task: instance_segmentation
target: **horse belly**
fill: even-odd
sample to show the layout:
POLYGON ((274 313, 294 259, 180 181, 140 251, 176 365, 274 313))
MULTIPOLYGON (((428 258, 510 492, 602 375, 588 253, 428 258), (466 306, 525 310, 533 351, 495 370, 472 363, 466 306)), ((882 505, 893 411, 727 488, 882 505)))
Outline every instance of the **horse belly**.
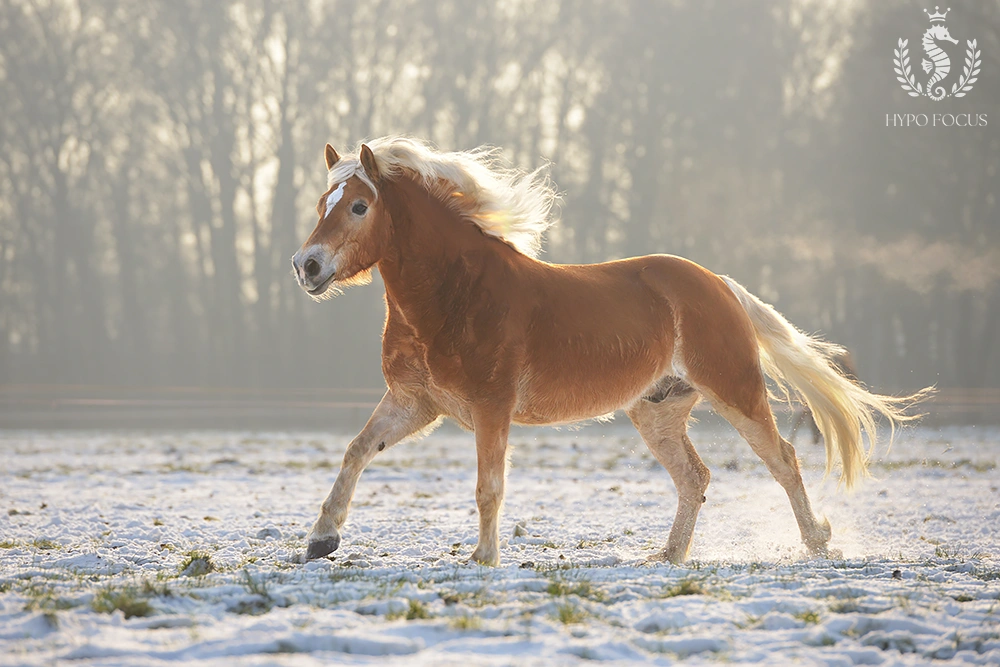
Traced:
POLYGON ((564 367, 561 372, 553 373, 553 369, 541 370, 530 369, 522 376, 513 421, 520 424, 533 425, 568 423, 602 417, 631 404, 645 394, 665 372, 665 361, 648 358, 642 363, 623 363, 613 369, 604 369, 600 363, 588 368, 577 367, 570 372, 564 367))
POLYGON ((650 291, 639 278, 628 273, 624 278, 587 281, 584 287, 553 294, 540 312, 545 313, 533 321, 526 343, 526 363, 518 384, 515 421, 528 424, 563 423, 600 417, 631 404, 659 379, 670 372, 673 352, 673 320, 669 305, 650 291))

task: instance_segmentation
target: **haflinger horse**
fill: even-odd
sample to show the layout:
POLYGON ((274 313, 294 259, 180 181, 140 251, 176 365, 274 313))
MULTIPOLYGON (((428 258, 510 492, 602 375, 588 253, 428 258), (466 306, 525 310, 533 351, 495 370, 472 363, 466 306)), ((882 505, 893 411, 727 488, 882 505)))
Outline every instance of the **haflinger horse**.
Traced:
POLYGON ((318 224, 291 261, 298 284, 317 300, 328 297, 343 286, 369 282, 375 266, 384 281, 387 316, 383 335, 382 368, 388 389, 365 427, 347 448, 339 474, 308 537, 307 559, 322 558, 337 549, 360 474, 378 453, 408 437, 425 433, 447 416, 475 434, 478 474, 475 496, 479 513, 479 538, 471 560, 486 565, 499 565, 499 516, 504 496, 510 424, 540 425, 576 422, 624 410, 657 460, 667 469, 678 491, 677 512, 664 550, 652 559, 681 563, 688 557, 695 523, 711 476, 686 434, 690 411, 702 396, 737 429, 788 495, 805 545, 812 554, 824 555, 831 535, 830 522, 816 518, 806 493, 793 447, 779 435, 768 400, 765 376, 802 394, 825 436, 828 474, 838 459, 847 488, 868 472, 862 430, 873 444, 878 414, 893 423, 909 419, 903 409, 920 395, 898 398, 872 394, 837 371, 830 361, 842 348, 802 333, 739 284, 678 256, 654 255, 588 265, 556 265, 535 259, 556 194, 541 172, 525 173, 501 167, 496 149, 444 153, 412 138, 389 137, 362 144, 355 154, 341 156, 328 144, 325 149, 329 186, 317 203, 318 224))

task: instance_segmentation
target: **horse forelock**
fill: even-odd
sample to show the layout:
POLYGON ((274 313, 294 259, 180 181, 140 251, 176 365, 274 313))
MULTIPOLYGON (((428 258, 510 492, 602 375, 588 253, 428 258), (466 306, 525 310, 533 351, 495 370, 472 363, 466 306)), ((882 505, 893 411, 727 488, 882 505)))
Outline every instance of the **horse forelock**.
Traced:
MULTIPOLYGON (((534 257, 538 254, 543 234, 555 221, 551 214, 557 195, 543 168, 528 172, 505 167, 500 162, 501 152, 498 148, 484 146, 469 151, 442 152, 421 141, 406 137, 384 137, 367 143, 375 158, 381 177, 391 179, 407 174, 433 195, 446 203, 455 211, 478 225, 485 233, 502 239, 523 254, 534 257)), ((360 163, 360 145, 357 151, 340 159, 328 173, 328 188, 356 175, 378 196, 378 189, 360 163)))
POLYGON ((328 170, 327 181, 327 188, 330 189, 337 185, 345 182, 353 176, 357 176, 372 192, 376 199, 378 198, 378 190, 371 179, 364 170, 358 157, 355 155, 341 158, 332 168, 328 170))

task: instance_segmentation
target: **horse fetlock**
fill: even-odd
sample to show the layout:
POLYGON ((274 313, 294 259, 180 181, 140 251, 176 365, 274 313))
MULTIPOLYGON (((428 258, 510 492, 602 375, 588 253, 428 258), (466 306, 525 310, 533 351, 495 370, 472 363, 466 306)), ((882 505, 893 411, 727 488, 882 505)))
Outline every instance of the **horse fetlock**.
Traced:
POLYGON ((675 565, 681 565, 687 560, 688 548, 672 548, 669 546, 661 551, 646 558, 646 564, 664 563, 671 563, 675 565))
POLYGON ((828 544, 831 538, 832 530, 829 521, 824 519, 823 523, 817 525, 810 535, 803 535, 803 541, 811 555, 824 557, 828 557, 829 553, 828 544))
POLYGON ((661 553, 663 561, 667 561, 675 564, 679 564, 686 561, 691 548, 693 533, 693 522, 690 530, 685 530, 681 529, 677 531, 672 530, 667 542, 666 546, 661 553))
POLYGON ((334 490, 321 506, 321 512, 312 531, 317 534, 324 534, 338 531, 346 521, 354 489, 347 491, 339 485, 335 485, 334 490))
POLYGON ((343 526, 346 523, 348 510, 346 506, 341 509, 331 511, 326 515, 329 517, 329 521, 332 525, 334 531, 339 531, 343 526))
POLYGON ((498 547, 494 546, 486 546, 479 543, 470 558, 470 562, 474 562, 482 565, 494 567, 498 566, 500 562, 499 551, 498 547))

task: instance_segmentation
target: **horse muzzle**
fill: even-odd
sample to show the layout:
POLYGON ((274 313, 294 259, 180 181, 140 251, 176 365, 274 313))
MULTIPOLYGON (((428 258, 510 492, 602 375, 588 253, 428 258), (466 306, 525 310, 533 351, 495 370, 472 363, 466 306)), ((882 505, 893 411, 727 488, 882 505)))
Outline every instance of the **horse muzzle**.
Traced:
POLYGON ((318 296, 324 293, 335 279, 336 273, 336 268, 332 259, 325 249, 319 245, 315 245, 301 249, 292 257, 293 272, 300 287, 313 296, 318 296))

